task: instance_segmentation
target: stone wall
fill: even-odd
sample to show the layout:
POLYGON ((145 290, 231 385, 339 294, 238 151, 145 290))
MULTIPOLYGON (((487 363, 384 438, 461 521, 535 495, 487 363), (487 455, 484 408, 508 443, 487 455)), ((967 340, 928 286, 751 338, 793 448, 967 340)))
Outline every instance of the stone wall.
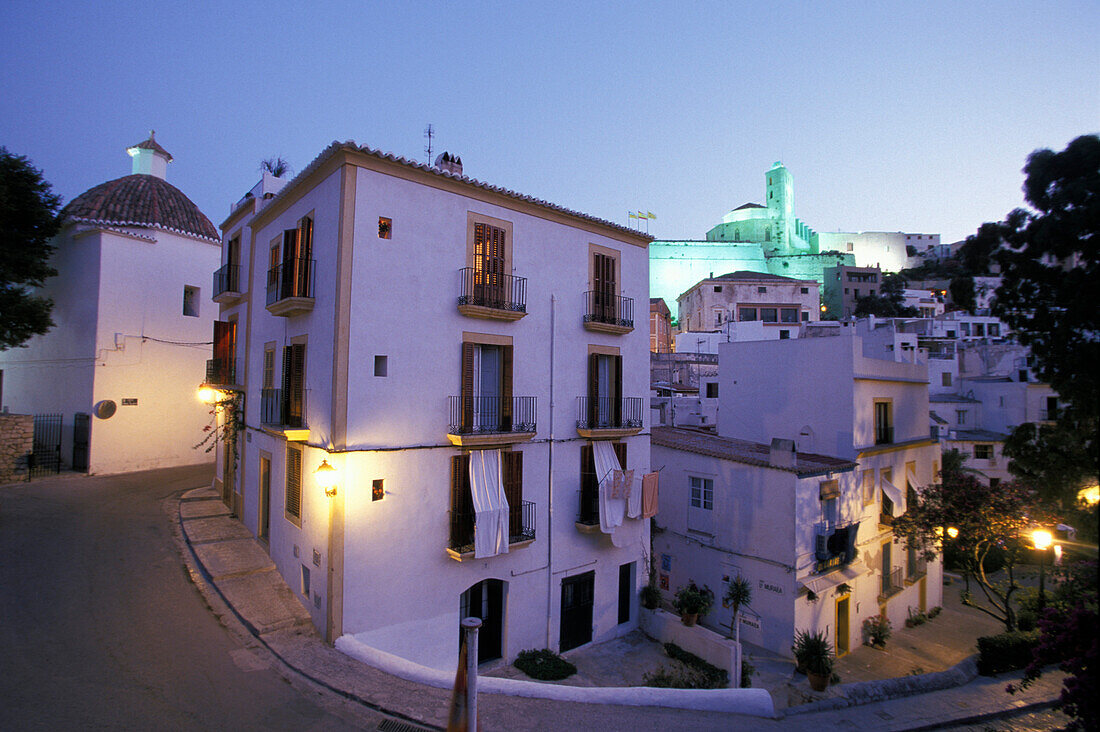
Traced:
POLYGON ((26 479, 27 469, 27 456, 32 450, 34 417, 30 415, 0 414, 0 484, 26 479))

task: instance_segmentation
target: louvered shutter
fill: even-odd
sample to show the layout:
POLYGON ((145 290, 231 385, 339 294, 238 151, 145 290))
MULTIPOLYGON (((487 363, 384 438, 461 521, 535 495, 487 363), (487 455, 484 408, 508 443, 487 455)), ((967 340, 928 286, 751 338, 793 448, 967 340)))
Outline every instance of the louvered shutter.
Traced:
POLYGON ((473 544, 474 524, 474 513, 469 475, 469 466, 470 458, 468 454, 452 456, 451 520, 451 547, 460 548, 473 544))
POLYGON ((513 419, 513 381, 512 377, 513 367, 513 348, 510 344, 501 348, 502 367, 501 380, 501 407, 500 411, 501 419, 500 429, 504 432, 512 431, 513 419))
POLYGON ((509 505, 509 537, 517 537, 523 534, 522 508, 523 498, 522 451, 517 451, 502 452, 503 462, 503 480, 506 498, 509 505))
POLYGON ((589 428, 597 427, 598 401, 601 395, 599 393, 599 354, 590 354, 589 359, 589 377, 588 400, 587 419, 589 428))
POLYGON ((281 425, 286 425, 290 412, 290 407, 292 383, 292 346, 287 346, 283 348, 283 359, 282 386, 280 396, 280 411, 278 423, 281 425))
POLYGON ((611 413, 613 426, 620 427, 623 425, 622 418, 623 396, 622 387, 622 357, 618 355, 612 356, 613 378, 613 395, 608 395, 612 397, 612 406, 611 413))
POLYGON ((302 483, 301 462, 302 456, 301 451, 288 446, 286 458, 286 476, 285 509, 287 515, 301 519, 301 495, 302 483))
POLYGON ((234 328, 232 323, 224 321, 214 321, 213 336, 214 343, 213 356, 219 370, 225 369, 229 361, 232 357, 232 339, 234 328))
POLYGON ((304 386, 305 344, 292 344, 291 349, 291 369, 289 405, 287 424, 294 427, 301 427, 304 423, 304 386))
POLYGON ((468 433, 473 431, 473 422, 474 408, 473 401, 474 379, 474 354, 475 344, 463 342, 461 353, 462 364, 461 385, 461 433, 468 433))
POLYGON ((613 448, 620 465, 620 469, 627 470, 627 445, 624 441, 619 443, 613 443, 613 448))
POLYGON ((580 468, 581 480, 580 513, 580 518, 583 523, 591 523, 599 519, 598 496, 598 484, 595 472, 593 447, 591 443, 587 443, 581 446, 580 454, 581 462, 580 468))

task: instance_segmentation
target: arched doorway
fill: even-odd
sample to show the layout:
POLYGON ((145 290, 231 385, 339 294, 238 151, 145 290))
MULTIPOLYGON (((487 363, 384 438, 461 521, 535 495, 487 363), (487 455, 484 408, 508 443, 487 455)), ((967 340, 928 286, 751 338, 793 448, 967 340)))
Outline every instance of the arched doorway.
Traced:
MULTIPOLYGON (((497 659, 502 656, 503 610, 504 581, 496 579, 487 579, 473 585, 461 594, 459 620, 469 617, 478 617, 483 621, 478 635, 478 664, 497 659)), ((459 632, 459 642, 461 646, 462 631, 460 627, 459 632)))

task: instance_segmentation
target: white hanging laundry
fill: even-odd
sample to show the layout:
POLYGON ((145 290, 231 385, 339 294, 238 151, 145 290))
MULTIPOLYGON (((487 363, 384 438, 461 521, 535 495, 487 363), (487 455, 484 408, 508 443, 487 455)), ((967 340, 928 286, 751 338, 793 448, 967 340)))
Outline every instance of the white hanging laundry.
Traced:
POLYGON ((485 558, 508 552, 508 540, 509 508, 503 485, 501 450, 481 450, 470 453, 470 485, 475 514, 474 546, 475 558, 485 558))
POLYGON ((641 478, 635 479, 635 470, 623 470, 624 480, 626 487, 626 500, 627 504, 626 513, 627 518, 641 518, 643 493, 641 483, 641 478))
POLYGON ((604 441, 595 441, 593 445, 593 458, 599 489, 600 528, 602 532, 610 534, 614 532, 615 528, 622 524, 626 508, 626 500, 622 498, 612 498, 611 493, 612 483, 615 471, 622 470, 610 442, 604 441))

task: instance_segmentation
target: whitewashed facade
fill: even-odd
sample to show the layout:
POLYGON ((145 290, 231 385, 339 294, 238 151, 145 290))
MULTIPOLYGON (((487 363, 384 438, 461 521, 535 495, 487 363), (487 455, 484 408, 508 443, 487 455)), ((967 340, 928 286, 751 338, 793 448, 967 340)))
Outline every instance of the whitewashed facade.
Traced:
POLYGON ((245 404, 245 428, 235 473, 231 461, 219 461, 219 480, 228 477, 246 525, 267 543, 272 559, 330 641, 348 633, 376 648, 435 668, 455 667, 460 616, 482 616, 481 660, 512 659, 524 648, 567 648, 616 636, 637 627, 637 590, 644 582, 643 549, 648 546, 648 521, 627 518, 615 542, 593 522, 592 443, 611 440, 638 482, 650 463, 643 400, 648 391, 649 337, 643 308, 648 299, 647 235, 463 177, 460 167, 431 168, 348 143, 334 144, 271 198, 261 189, 238 205, 222 226, 227 258, 239 241, 240 291, 226 298, 221 320, 237 319, 232 351, 245 404), (469 477, 470 455, 498 449, 510 508, 504 520, 507 553, 476 557, 473 528, 490 525, 468 517, 481 478, 469 477), (316 471, 323 461, 336 468, 335 494, 327 496, 316 471))

